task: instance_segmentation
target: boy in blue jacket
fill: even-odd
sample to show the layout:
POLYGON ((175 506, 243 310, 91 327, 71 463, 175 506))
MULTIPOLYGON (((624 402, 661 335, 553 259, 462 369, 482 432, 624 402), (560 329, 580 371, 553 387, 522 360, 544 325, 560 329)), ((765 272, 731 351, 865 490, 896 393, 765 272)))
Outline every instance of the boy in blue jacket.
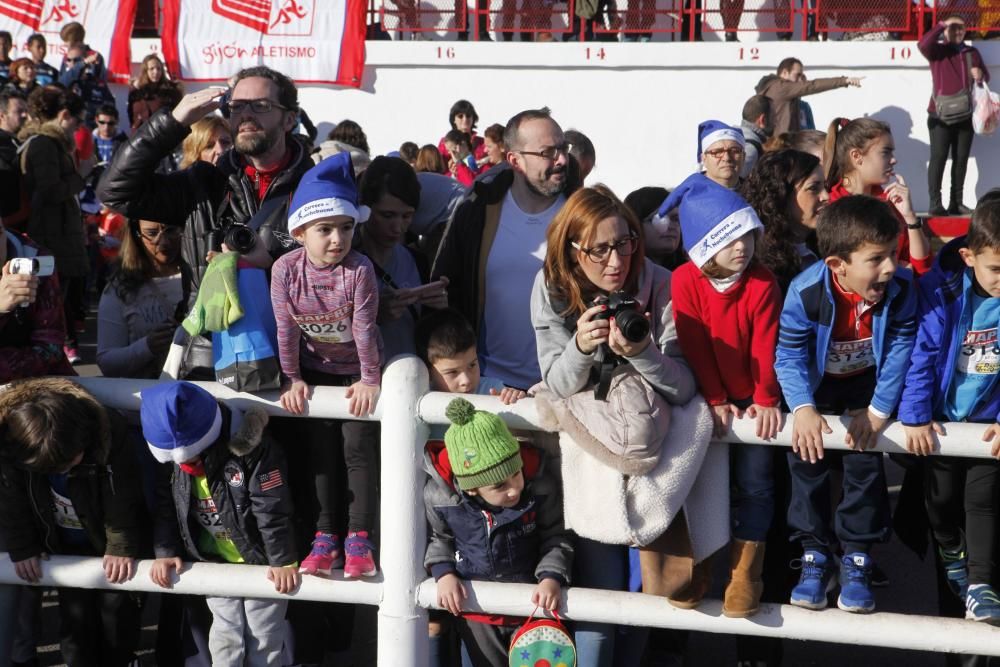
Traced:
MULTIPOLYGON (((995 458, 1000 454, 1000 393, 997 389, 1000 355, 997 332, 1000 321, 1000 192, 993 198, 981 200, 973 215, 967 236, 953 240, 943 248, 932 271, 920 280, 919 330, 899 410, 909 452, 926 456, 935 449, 934 433, 943 433, 936 420, 988 423, 982 439, 995 458)), ((925 501, 933 533, 949 586, 966 604, 966 619, 1000 624, 1000 600, 990 585, 997 549, 998 462, 993 459, 934 456, 925 460, 925 501)))
POLYGON ((816 228, 819 251, 824 260, 808 268, 791 283, 781 315, 775 366, 784 397, 793 415, 793 450, 788 455, 792 483, 788 519, 793 541, 800 541, 804 552, 800 580, 791 593, 791 604, 811 609, 826 608, 828 592, 834 588, 833 550, 838 540, 841 544, 839 608, 853 612, 871 612, 876 607, 870 584, 872 544, 886 541, 890 533, 889 503, 881 452, 868 452, 897 405, 915 336, 916 294, 909 269, 898 268, 896 251, 899 223, 889 205, 871 197, 859 195, 839 200, 823 209, 816 228), (836 510, 835 529, 831 527, 830 455, 824 456, 823 433, 832 433, 821 412, 839 416, 846 412, 852 416, 845 442, 853 452, 836 452, 843 465, 843 496, 836 510))

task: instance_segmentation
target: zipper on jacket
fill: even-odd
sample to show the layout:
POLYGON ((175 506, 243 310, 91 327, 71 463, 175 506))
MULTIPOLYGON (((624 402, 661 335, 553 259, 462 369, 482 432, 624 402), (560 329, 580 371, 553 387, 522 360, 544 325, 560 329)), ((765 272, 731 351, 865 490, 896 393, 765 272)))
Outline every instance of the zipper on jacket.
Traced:
POLYGON ((487 536, 487 555, 489 562, 491 572, 495 574, 497 570, 496 564, 493 556, 492 543, 492 530, 495 524, 492 514, 485 510, 481 510, 481 513, 485 521, 487 536))

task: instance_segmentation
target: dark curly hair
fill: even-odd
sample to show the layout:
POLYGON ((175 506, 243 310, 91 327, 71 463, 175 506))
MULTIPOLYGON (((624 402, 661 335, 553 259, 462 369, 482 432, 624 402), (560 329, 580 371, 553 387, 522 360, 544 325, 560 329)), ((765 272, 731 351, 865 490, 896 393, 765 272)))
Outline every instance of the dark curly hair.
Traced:
POLYGON ((740 193, 754 209, 765 227, 761 244, 756 255, 762 264, 775 274, 784 293, 791 281, 802 270, 800 254, 795 244, 796 234, 796 221, 790 220, 787 214, 789 203, 795 198, 797 189, 821 163, 816 156, 792 149, 785 149, 763 154, 740 188, 740 193))

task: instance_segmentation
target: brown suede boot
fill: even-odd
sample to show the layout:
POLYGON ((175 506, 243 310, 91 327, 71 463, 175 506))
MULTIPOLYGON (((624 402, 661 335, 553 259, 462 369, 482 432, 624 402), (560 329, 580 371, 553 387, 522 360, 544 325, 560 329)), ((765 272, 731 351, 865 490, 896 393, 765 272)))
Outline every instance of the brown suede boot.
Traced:
POLYGON ((763 590, 762 573, 765 549, 765 543, 739 540, 733 540, 731 544, 731 577, 724 594, 723 615, 732 618, 744 618, 754 615, 758 611, 760 598, 763 590))
POLYGON ((668 596, 668 601, 672 606, 682 609, 692 609, 696 608, 708 591, 711 583, 711 573, 714 556, 710 556, 693 566, 690 582, 672 595, 668 596))

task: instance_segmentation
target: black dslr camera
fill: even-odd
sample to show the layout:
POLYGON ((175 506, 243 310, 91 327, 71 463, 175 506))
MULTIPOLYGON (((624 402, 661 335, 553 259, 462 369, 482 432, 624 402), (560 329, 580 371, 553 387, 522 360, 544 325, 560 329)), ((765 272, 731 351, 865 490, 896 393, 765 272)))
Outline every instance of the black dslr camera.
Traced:
POLYGON ((650 333, 650 323, 640 310, 638 302, 624 291, 615 291, 606 296, 599 296, 594 299, 593 305, 606 305, 608 309, 596 315, 595 319, 609 319, 614 316, 616 326, 625 338, 631 342, 638 343, 644 340, 650 333))
POLYGON ((225 230, 217 229, 211 232, 212 239, 211 241, 212 249, 216 251, 221 251, 223 243, 232 251, 242 254, 246 254, 254 249, 256 242, 256 233, 248 226, 244 224, 235 222, 228 225, 225 230))

